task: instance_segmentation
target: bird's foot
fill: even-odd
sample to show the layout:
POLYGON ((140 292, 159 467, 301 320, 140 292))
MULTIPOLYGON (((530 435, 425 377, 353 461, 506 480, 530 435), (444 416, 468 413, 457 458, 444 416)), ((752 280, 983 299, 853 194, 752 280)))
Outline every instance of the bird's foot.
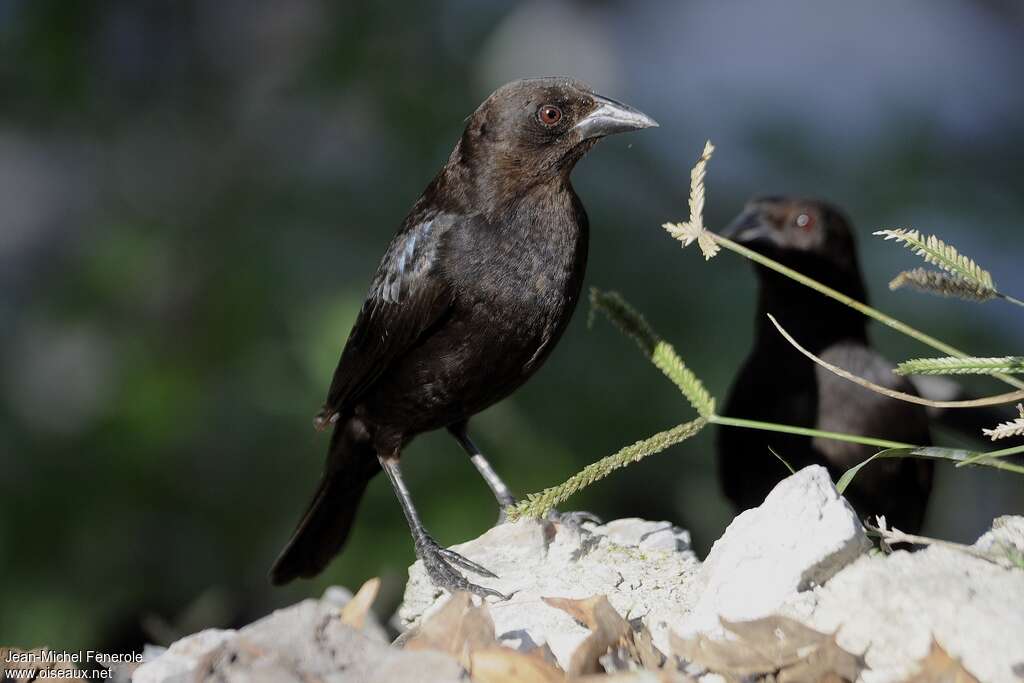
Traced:
POLYGON ((602 524, 602 520, 596 515, 590 512, 584 511, 576 511, 560 512, 557 510, 553 510, 548 513, 547 518, 550 521, 565 524, 570 526, 581 527, 585 523, 590 523, 596 525, 602 524))
POLYGON ((493 572, 450 549, 442 547, 428 536, 416 543, 417 555, 423 563, 429 577, 434 585, 452 592, 463 591, 475 594, 483 598, 491 596, 507 601, 510 597, 495 590, 470 583, 453 565, 489 578, 498 578, 493 572))
POLYGON ((475 562, 450 549, 442 547, 438 547, 438 554, 444 559, 450 563, 461 567, 464 569, 489 578, 498 578, 498 576, 489 570, 475 562))

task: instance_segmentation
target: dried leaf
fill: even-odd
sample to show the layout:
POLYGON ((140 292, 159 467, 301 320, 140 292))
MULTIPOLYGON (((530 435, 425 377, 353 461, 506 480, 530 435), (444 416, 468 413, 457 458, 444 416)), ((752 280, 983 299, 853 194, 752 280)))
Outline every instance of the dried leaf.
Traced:
POLYGON ((693 678, 673 669, 664 669, 657 671, 637 671, 605 675, 590 675, 582 677, 569 679, 570 683, 697 683, 697 679, 693 678))
POLYGON ((778 669, 794 664, 820 646, 829 637, 794 620, 783 617, 769 617, 745 622, 732 622, 720 617, 720 622, 725 628, 739 637, 745 645, 756 651, 778 669))
POLYGON ((737 641, 716 641, 699 634, 694 639, 684 639, 673 634, 669 635, 672 652, 682 660, 696 664, 712 672, 723 675, 746 676, 767 673, 776 670, 773 662, 763 655, 737 641))
POLYGON ((833 634, 799 662, 780 671, 777 678, 778 683, 842 683, 855 681, 866 667, 863 657, 847 652, 839 646, 833 634))
POLYGON ((722 625, 737 637, 733 640, 712 640, 702 635, 692 639, 683 639, 671 633, 670 638, 674 654, 684 660, 726 677, 739 677, 773 674, 780 683, 818 683, 822 681, 854 681, 865 668, 863 659, 838 647, 834 636, 817 631, 787 617, 773 616, 746 622, 731 622, 721 618, 722 625))
POLYGON ((341 610, 340 621, 345 624, 357 629, 362 629, 367 615, 378 594, 381 583, 380 579, 376 577, 365 582, 353 597, 341 610))
POLYGON ((634 655, 634 659, 640 664, 642 668, 649 670, 658 670, 664 665, 666 658, 664 654, 654 645, 652 636, 646 626, 641 625, 640 629, 632 631, 632 651, 634 655))
POLYGON ((978 679, 964 668, 958 660, 951 657, 941 646, 938 642, 933 639, 929 654, 919 662, 919 671, 914 675, 905 681, 905 683, 979 683, 978 679))
POLYGON ((598 657, 598 661, 606 673, 611 674, 634 672, 639 670, 654 671, 661 670, 667 658, 654 646, 652 637, 649 631, 640 620, 629 622, 630 630, 604 653, 598 657))
POLYGON ((469 669, 472 680, 477 683, 561 683, 566 680, 564 672, 555 665, 547 661, 539 648, 527 653, 499 646, 492 646, 474 651, 470 656, 469 669))
POLYGON ((471 653, 492 647, 496 642, 493 622, 486 603, 474 607, 470 594, 465 592, 458 592, 451 597, 440 610, 423 622, 412 637, 405 644, 405 649, 414 650, 430 649, 443 651, 458 659, 468 668, 471 653))
POLYGON ((599 670, 603 670, 606 674, 612 674, 627 673, 637 671, 639 667, 623 644, 618 644, 610 648, 602 655, 598 657, 599 670))
POLYGON ((640 670, 649 671, 661 671, 667 659, 663 653, 654 646, 652 637, 648 629, 639 620, 630 624, 630 631, 615 645, 610 648, 599 660, 606 673, 633 672, 640 670))
POLYGON ((570 661, 569 674, 575 676, 601 672, 600 657, 630 634, 631 630, 628 622, 613 608, 604 594, 581 600, 562 598, 543 598, 544 602, 551 606, 564 611, 593 632, 577 648, 570 661))
POLYGON ((557 659, 550 647, 548 643, 545 643, 539 646, 535 646, 525 651, 526 653, 543 658, 544 660, 560 669, 557 659))

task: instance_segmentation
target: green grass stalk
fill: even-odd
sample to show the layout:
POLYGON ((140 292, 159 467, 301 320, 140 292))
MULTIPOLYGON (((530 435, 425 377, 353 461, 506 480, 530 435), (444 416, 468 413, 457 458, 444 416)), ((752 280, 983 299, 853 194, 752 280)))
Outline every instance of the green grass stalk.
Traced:
MULTIPOLYGON (((721 246, 794 280, 859 312, 899 332, 948 355, 968 359, 968 354, 867 305, 748 248, 720 235, 713 234, 714 240, 721 246)), ((1024 389, 1024 380, 1000 373, 991 375, 1014 387, 1024 389)))

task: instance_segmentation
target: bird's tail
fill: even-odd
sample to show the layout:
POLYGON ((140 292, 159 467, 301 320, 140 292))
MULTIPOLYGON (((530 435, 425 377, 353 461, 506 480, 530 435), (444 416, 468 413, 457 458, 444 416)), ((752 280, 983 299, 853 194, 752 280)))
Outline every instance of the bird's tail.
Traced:
POLYGON ((318 575, 342 548, 352 527, 358 506, 368 483, 381 470, 375 451, 357 419, 336 423, 332 437, 325 471, 314 496, 291 538, 271 569, 270 576, 273 585, 283 585, 298 577, 309 578, 318 575))

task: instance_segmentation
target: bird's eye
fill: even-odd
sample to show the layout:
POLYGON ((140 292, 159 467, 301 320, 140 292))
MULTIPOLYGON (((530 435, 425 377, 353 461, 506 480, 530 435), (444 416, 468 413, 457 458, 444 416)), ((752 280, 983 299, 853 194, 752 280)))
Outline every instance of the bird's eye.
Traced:
POLYGON ((796 226, 806 231, 812 230, 815 226, 816 220, 811 214, 805 213, 799 213, 795 219, 796 226))
POLYGON ((562 117, 562 113, 561 109, 553 105, 542 105, 537 112, 537 117, 540 123, 546 126, 550 127, 558 124, 562 117))

